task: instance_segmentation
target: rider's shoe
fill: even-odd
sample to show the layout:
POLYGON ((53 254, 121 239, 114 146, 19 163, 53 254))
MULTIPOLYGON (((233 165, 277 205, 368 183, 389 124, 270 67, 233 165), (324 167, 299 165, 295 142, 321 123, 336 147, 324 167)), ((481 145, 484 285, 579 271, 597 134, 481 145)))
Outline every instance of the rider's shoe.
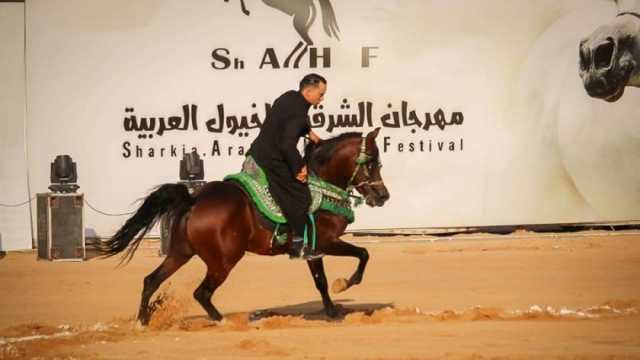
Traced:
POLYGON ((324 254, 317 253, 313 251, 310 247, 305 247, 304 242, 302 238, 297 238, 297 237, 293 239, 291 247, 289 251, 289 255, 290 259, 299 259, 309 261, 318 259, 324 256, 324 254))
POLYGON ((290 259, 302 259, 303 257, 303 251, 304 245, 303 238, 299 237, 295 237, 292 242, 292 244, 290 248, 288 253, 290 259))

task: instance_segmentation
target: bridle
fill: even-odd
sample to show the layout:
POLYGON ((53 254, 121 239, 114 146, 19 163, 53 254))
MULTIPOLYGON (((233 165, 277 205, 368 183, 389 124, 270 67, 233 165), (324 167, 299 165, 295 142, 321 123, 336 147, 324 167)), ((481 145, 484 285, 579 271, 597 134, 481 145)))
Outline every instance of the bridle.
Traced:
POLYGON ((625 12, 621 12, 616 15, 618 17, 625 15, 629 15, 634 16, 640 19, 640 14, 636 12, 628 11, 623 11, 625 12))
MULTIPOLYGON (((367 186, 371 188, 372 186, 385 184, 380 180, 372 181, 370 172, 367 164, 374 161, 374 157, 366 152, 366 138, 362 136, 359 154, 355 161, 356 166, 348 182, 346 191, 350 197, 354 197, 362 201, 361 197, 356 195, 352 195, 353 190, 362 186, 367 186), (361 172, 365 180, 353 185, 353 182, 359 172, 361 172)), ((379 168, 383 167, 378 159, 376 159, 376 166, 379 168)))

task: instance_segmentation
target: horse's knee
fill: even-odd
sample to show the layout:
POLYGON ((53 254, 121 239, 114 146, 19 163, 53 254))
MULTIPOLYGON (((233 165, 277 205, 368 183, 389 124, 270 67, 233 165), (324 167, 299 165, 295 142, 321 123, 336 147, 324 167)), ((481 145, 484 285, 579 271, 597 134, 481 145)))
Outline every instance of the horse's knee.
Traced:
POLYGON ((143 293, 146 295, 150 295, 154 292, 156 291, 159 286, 159 285, 156 280, 155 274, 150 274, 144 278, 143 285, 143 293))
POLYGON ((367 262, 369 259, 369 254, 367 249, 363 248, 361 253, 360 257, 359 257, 362 262, 367 262))
POLYGON ((196 300, 200 302, 204 302, 209 301, 213 293, 208 287, 203 284, 202 284, 194 291, 193 295, 196 300))

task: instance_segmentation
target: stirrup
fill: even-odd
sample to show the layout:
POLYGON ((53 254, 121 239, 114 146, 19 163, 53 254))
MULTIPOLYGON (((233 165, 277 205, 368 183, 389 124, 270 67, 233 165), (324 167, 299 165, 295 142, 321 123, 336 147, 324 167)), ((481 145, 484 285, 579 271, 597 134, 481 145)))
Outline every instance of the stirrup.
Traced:
POLYGON ((292 260, 302 260, 309 261, 321 259, 326 254, 319 253, 315 253, 310 249, 308 247, 304 247, 298 251, 297 249, 292 249, 289 253, 289 258, 292 260))
POLYGON ((309 261, 321 259, 326 254, 320 253, 316 253, 311 249, 307 248, 306 246, 303 250, 302 255, 302 259, 309 261))

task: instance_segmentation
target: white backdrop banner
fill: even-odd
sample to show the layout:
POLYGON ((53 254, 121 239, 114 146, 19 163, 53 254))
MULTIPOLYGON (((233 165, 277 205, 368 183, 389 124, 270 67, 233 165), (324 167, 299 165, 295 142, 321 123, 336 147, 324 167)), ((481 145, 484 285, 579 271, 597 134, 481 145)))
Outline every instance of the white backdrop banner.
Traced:
POLYGON ((25 109, 24 24, 24 3, 0 3, 0 71, 0 77, 2 84, 0 88, 0 251, 31 248, 31 235, 29 217, 27 179, 27 166, 25 152, 25 133, 24 113, 25 109))
MULTIPOLYGON (((366 132, 382 126, 378 142, 384 167, 382 173, 392 198, 383 208, 358 208, 352 229, 370 229, 631 220, 640 218, 640 171, 636 164, 640 149, 640 91, 630 86, 616 103, 589 97, 579 76, 579 41, 615 18, 618 9, 613 1, 581 0, 500 1, 496 0, 427 1, 311 0, 303 1, 185 0, 29 0, 27 4, 28 42, 28 144, 32 158, 29 165, 34 191, 46 191, 50 163, 57 154, 70 154, 78 164, 80 189, 94 208, 110 213, 133 211, 135 202, 157 184, 178 181, 178 164, 184 153, 195 149, 204 160, 207 181, 238 171, 244 156, 274 98, 295 87, 301 77, 313 71, 328 78, 328 91, 322 106, 309 110, 314 130, 324 138, 350 131, 366 132)), ((99 235, 109 236, 126 218, 111 217, 87 210, 85 223, 99 235)))

